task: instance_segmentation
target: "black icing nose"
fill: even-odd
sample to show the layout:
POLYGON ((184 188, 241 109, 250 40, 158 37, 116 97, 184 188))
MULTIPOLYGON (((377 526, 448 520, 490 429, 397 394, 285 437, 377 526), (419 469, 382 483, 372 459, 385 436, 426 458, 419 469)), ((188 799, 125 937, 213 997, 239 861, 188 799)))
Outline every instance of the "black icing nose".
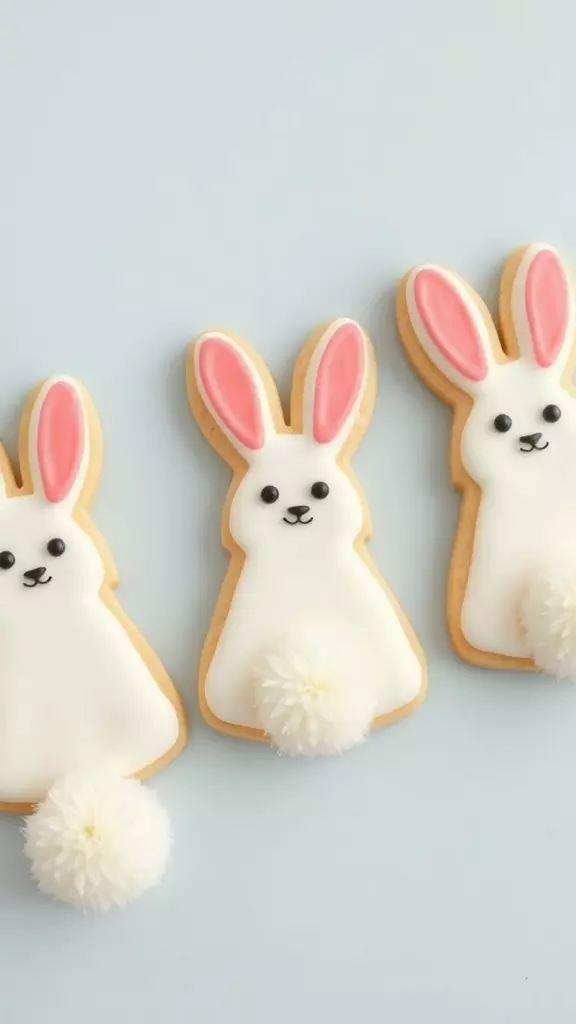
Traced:
POLYGON ((35 568, 24 571, 23 576, 28 579, 38 582, 46 571, 46 567, 41 566, 35 568))
POLYGON ((287 509, 288 512, 298 518, 300 518, 304 515, 310 511, 310 506, 300 505, 296 505, 290 506, 287 509))
POLYGON ((522 443, 535 445, 539 442, 542 437, 542 432, 536 432, 536 433, 525 435, 519 436, 519 441, 522 443))

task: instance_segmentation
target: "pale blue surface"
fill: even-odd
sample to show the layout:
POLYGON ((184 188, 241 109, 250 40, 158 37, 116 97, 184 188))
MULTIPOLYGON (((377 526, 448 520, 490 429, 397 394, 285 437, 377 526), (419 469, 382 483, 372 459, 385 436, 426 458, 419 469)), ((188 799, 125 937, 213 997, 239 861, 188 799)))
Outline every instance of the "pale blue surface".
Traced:
POLYGON ((446 0, 393 3, 376 0, 223 0, 3 1, 0 6, 0 329, 4 354, 0 376, 0 433, 11 441, 23 396, 35 381, 52 372, 71 373, 86 382, 100 410, 107 443, 105 473, 93 513, 121 567, 123 603, 155 646, 188 699, 194 727, 186 754, 154 782, 175 820, 175 860, 163 886, 123 915, 87 916, 38 898, 27 880, 16 819, 0 820, 0 1018, 1 1022, 135 1020, 142 1024, 185 1019, 213 1024, 378 1021, 400 1024, 573 1023, 575 1013, 574 940, 576 833, 576 689, 529 677, 474 670, 451 654, 444 621, 444 582, 459 502, 447 475, 448 412, 414 378, 399 348, 392 316, 396 279, 414 262, 431 259, 455 266, 493 301, 501 261, 517 245, 537 238, 555 243, 576 265, 575 12, 568 0, 446 0), (341 760, 296 764, 260 746, 222 738, 198 721, 194 680, 199 649, 225 568, 217 522, 229 475, 197 432, 186 407, 182 357, 188 338, 211 325, 231 326, 259 347, 286 393, 293 359, 312 326, 339 314, 355 317, 368 327, 377 346, 381 387, 373 425, 354 463, 371 500, 376 534, 371 549, 417 628, 430 660, 430 692, 422 711, 341 760))

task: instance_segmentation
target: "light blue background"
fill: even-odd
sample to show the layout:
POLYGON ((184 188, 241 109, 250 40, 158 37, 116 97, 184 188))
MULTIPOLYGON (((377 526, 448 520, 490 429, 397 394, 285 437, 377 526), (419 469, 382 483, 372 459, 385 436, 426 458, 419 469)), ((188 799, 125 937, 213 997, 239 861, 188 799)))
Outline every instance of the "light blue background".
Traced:
POLYGON ((415 0, 407 4, 370 0, 212 0, 203 4, 182 0, 4 0, 0 4, 0 432, 12 446, 23 396, 38 379, 57 371, 83 379, 100 409, 107 444, 105 470, 93 513, 121 567, 121 600, 162 657, 187 699, 193 721, 189 749, 153 783, 171 812, 177 836, 173 864, 164 884, 124 914, 88 916, 37 897, 27 877, 17 819, 0 820, 0 1021, 21 1024, 40 1018, 72 1021, 189 1019, 218 1024, 374 1021, 486 1024, 575 1020, 574 945, 576 830, 576 688, 534 678, 479 670, 460 663, 450 650, 444 619, 444 584, 459 500, 447 479, 448 411, 417 382, 403 357, 393 325, 396 280, 412 263, 432 259, 458 268, 493 304, 501 262, 514 247, 531 240, 550 240, 576 265, 575 14, 569 0, 415 0), (404 605, 430 657, 430 694, 421 711, 340 760, 294 763, 265 748, 218 736, 199 721, 194 695, 198 654, 226 565, 217 523, 229 476, 190 420, 182 378, 188 338, 210 326, 232 326, 259 348, 287 395, 292 364, 302 341, 317 323, 341 314, 364 323, 377 346, 381 388, 373 424, 354 462, 374 511, 373 555, 404 605))

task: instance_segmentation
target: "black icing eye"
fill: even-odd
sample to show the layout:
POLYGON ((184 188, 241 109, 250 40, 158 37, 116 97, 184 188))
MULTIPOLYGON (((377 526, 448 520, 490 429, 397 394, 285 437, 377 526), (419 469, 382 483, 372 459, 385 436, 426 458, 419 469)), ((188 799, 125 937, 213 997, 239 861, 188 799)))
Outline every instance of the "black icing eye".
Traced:
POLYGON ((560 419, 561 415, 561 410, 557 405, 550 404, 545 407, 542 412, 543 419, 547 422, 551 423, 555 423, 560 419))
POLYGON ((0 569, 7 570, 11 568, 15 563, 15 558, 12 552, 6 550, 0 552, 0 569))
POLYGON ((267 485, 261 490, 260 497, 264 503, 271 504, 278 500, 279 496, 279 491, 275 486, 271 485, 267 485))
POLYGON ((314 498, 319 499, 323 499, 327 497, 329 493, 329 487, 327 483, 323 481, 317 481, 312 485, 311 489, 311 493, 314 498))
POLYGON ((493 422, 496 430, 503 433, 509 431, 512 425, 512 421, 510 417, 506 414, 500 414, 495 417, 493 422))
POLYGON ((62 555, 66 550, 66 546, 63 540, 59 538, 53 538, 49 540, 46 546, 49 554, 54 557, 58 557, 62 555))

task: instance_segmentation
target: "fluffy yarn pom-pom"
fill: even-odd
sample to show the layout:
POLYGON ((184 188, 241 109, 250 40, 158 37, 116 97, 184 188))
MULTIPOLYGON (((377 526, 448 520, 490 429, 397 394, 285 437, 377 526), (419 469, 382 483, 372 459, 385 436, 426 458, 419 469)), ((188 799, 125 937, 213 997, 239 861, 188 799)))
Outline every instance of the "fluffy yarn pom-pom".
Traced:
POLYGON ((524 596, 521 613, 522 623, 534 662, 543 672, 561 678, 576 678, 576 563, 572 557, 562 563, 558 562, 534 573, 524 596))
POLYGON ((279 652, 264 657, 256 672, 255 701, 261 725, 276 747, 292 755, 314 756, 341 753, 362 742, 369 731, 374 713, 375 702, 369 688, 334 659, 316 653, 298 654, 291 652, 279 652))
POLYGON ((78 906, 101 910, 125 906, 160 881, 168 862, 171 843, 171 830, 168 816, 155 794, 136 781, 107 774, 97 775, 70 774, 57 781, 24 826, 25 852, 30 862, 32 874, 41 892, 78 906))

